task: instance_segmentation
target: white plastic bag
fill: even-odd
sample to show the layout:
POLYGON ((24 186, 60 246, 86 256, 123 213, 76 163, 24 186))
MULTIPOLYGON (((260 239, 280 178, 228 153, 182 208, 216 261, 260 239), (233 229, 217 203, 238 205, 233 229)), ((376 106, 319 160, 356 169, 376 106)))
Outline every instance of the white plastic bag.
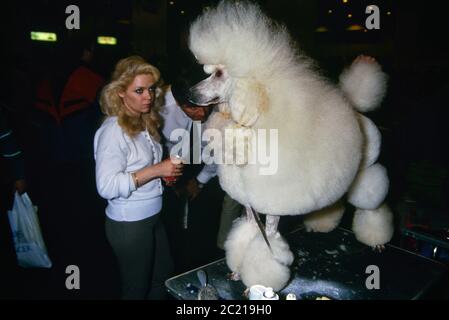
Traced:
POLYGON ((21 195, 16 191, 12 211, 8 211, 8 215, 18 261, 18 264, 23 267, 35 267, 50 268, 52 263, 48 256, 47 250, 41 234, 39 222, 37 215, 37 207, 34 207, 27 193, 21 195))

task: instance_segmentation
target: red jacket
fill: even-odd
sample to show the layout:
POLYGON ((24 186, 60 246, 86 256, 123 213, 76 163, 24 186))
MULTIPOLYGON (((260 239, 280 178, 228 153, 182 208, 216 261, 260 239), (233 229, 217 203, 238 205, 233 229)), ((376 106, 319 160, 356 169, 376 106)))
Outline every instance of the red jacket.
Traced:
POLYGON ((55 100, 54 95, 50 81, 47 79, 40 82, 37 88, 35 107, 40 110, 52 116, 59 125, 64 118, 71 114, 87 108, 94 102, 98 91, 104 83, 104 79, 99 75, 84 66, 80 66, 72 73, 64 87, 59 103, 55 100))

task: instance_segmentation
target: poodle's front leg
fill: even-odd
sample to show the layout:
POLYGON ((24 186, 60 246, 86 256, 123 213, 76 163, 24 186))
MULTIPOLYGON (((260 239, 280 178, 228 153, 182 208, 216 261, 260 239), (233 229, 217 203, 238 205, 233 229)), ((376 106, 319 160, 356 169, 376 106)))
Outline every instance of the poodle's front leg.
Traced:
POLYGON ((247 221, 252 223, 256 224, 256 222, 254 216, 253 209, 249 206, 245 206, 246 213, 246 217, 247 221))
POLYGON ((251 206, 245 206, 246 212, 246 217, 242 217, 236 220, 225 244, 226 255, 228 266, 232 272, 228 276, 229 280, 237 281, 241 280, 239 270, 247 250, 248 245, 256 235, 258 231, 258 227, 251 206))
MULTIPOLYGON (((240 268, 240 273, 243 283, 248 287, 257 284, 261 284, 272 288, 277 291, 282 289, 287 284, 290 277, 290 266, 294 259, 293 253, 291 251, 288 244, 279 233, 277 230, 280 218, 280 216, 266 215, 266 224, 264 229, 260 230, 265 232, 266 238, 262 233, 255 236, 249 244, 240 268)), ((248 214, 252 211, 248 210, 248 214)))
POLYGON ((266 215, 266 223, 265 228, 267 236, 268 237, 274 236, 275 235, 277 231, 280 218, 280 216, 274 215, 266 215))

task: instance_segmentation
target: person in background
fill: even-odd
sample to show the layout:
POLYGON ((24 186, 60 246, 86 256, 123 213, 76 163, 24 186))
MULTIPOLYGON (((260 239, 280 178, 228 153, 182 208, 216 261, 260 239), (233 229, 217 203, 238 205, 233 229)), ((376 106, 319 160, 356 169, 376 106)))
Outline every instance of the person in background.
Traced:
MULTIPOLYGON (((54 262, 55 278, 50 291, 58 292, 60 281, 65 281, 65 270, 68 265, 76 265, 83 270, 84 279, 96 277, 101 264, 93 264, 92 259, 98 257, 98 252, 104 252, 108 245, 106 241, 102 242, 97 230, 102 227, 104 222, 101 215, 92 215, 91 212, 97 212, 104 207, 104 201, 98 198, 94 183, 95 171, 92 143, 96 129, 98 129, 102 116, 98 102, 98 96, 104 84, 104 78, 97 70, 95 62, 96 48, 92 38, 72 35, 61 39, 61 45, 54 48, 52 63, 48 67, 36 83, 34 102, 30 113, 33 129, 27 140, 33 139, 35 143, 29 146, 27 156, 30 160, 28 168, 30 173, 29 178, 34 200, 39 209, 41 226, 50 256, 54 262)), ((69 297, 94 298, 100 290, 95 287, 92 281, 86 281, 83 287, 76 291, 61 291, 69 297)), ((109 258, 113 260, 111 252, 109 258)))
POLYGON ((40 128, 39 133, 41 138, 40 151, 46 152, 48 161, 53 165, 68 167, 78 167, 79 163, 92 158, 91 142, 101 116, 97 100, 98 95, 105 82, 104 78, 96 69, 94 64, 95 48, 90 39, 72 39, 71 41, 67 40, 64 53, 71 53, 55 64, 51 72, 40 80, 37 85, 34 107, 36 118, 40 128))
POLYGON ((113 73, 111 82, 102 90, 100 102, 101 108, 106 118, 95 134, 94 143, 94 153, 96 164, 96 181, 98 193, 109 202, 106 211, 106 236, 115 254, 120 269, 123 299, 165 299, 164 281, 170 276, 173 267, 167 239, 164 227, 159 218, 162 207, 162 198, 163 188, 160 177, 180 177, 182 173, 182 164, 173 162, 169 159, 162 160, 162 148, 159 142, 160 138, 158 131, 160 121, 155 102, 160 76, 158 69, 147 63, 142 57, 132 56, 118 61, 113 73))
POLYGON ((179 154, 178 148, 182 143, 181 156, 185 164, 182 178, 168 188, 164 196, 166 212, 163 216, 169 235, 174 256, 176 271, 179 273, 211 261, 220 255, 215 245, 218 228, 218 223, 223 194, 218 182, 215 164, 205 164, 201 158, 203 148, 207 145, 207 141, 202 141, 201 127, 207 120, 213 108, 195 105, 189 102, 187 96, 188 90, 205 76, 203 72, 193 66, 186 66, 180 69, 177 75, 165 92, 165 103, 160 112, 163 122, 162 132, 167 153, 174 155, 179 154))
POLYGON ((0 156, 9 162, 9 166, 11 170, 13 183, 13 190, 16 191, 20 194, 24 193, 26 189, 25 174, 25 167, 23 155, 14 138, 14 134, 8 123, 8 120, 6 114, 0 106, 0 156))
POLYGON ((239 218, 244 211, 244 207, 237 201, 233 199, 226 193, 223 199, 222 208, 220 216, 220 221, 219 228, 217 236, 217 247, 225 251, 225 247, 224 245, 227 239, 230 230, 231 230, 233 222, 235 219, 239 218))
POLYGON ((7 211, 12 209, 13 205, 14 193, 17 192, 21 194, 27 191, 25 177, 25 166, 23 154, 16 141, 5 110, 0 106, 0 260, 2 264, 2 271, 0 277, 0 283, 2 283, 0 291, 0 298, 13 298, 19 295, 21 289, 19 284, 21 283, 20 270, 17 265, 16 254, 13 241, 13 235, 9 226, 7 211))

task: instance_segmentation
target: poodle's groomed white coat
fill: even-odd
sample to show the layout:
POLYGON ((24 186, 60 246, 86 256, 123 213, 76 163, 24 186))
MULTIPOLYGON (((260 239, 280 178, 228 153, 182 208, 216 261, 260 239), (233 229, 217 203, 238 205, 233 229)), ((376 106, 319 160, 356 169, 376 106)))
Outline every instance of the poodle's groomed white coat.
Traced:
MULTIPOLYGON (((259 129, 276 129, 278 133, 278 171, 271 175, 260 175, 260 164, 220 164, 218 173, 222 187, 229 195, 247 207, 271 216, 310 214, 310 219, 305 222, 308 230, 327 232, 336 227, 345 208, 339 201, 347 192, 349 201, 358 208, 353 230, 359 240, 373 247, 389 242, 392 228, 383 228, 382 220, 391 224, 391 213, 383 202, 388 189, 386 170, 376 162, 380 148, 380 134, 373 122, 359 113, 372 110, 379 105, 385 92, 386 77, 377 63, 361 60, 355 62, 341 75, 340 88, 321 77, 307 57, 299 53, 285 28, 276 24, 264 15, 257 5, 241 1, 234 3, 225 1, 203 13, 190 27, 189 48, 211 76, 191 89, 192 101, 199 104, 222 103, 219 111, 212 114, 207 125, 220 130, 249 130, 249 145, 256 142, 254 132, 259 129), (364 220, 366 210, 368 220, 364 220)), ((245 285, 262 284, 269 285, 279 290, 289 281, 289 266, 294 260, 287 244, 278 233, 268 234, 272 249, 270 251, 253 221, 244 219, 236 222, 225 244, 228 264, 232 271, 239 272, 245 285)))

